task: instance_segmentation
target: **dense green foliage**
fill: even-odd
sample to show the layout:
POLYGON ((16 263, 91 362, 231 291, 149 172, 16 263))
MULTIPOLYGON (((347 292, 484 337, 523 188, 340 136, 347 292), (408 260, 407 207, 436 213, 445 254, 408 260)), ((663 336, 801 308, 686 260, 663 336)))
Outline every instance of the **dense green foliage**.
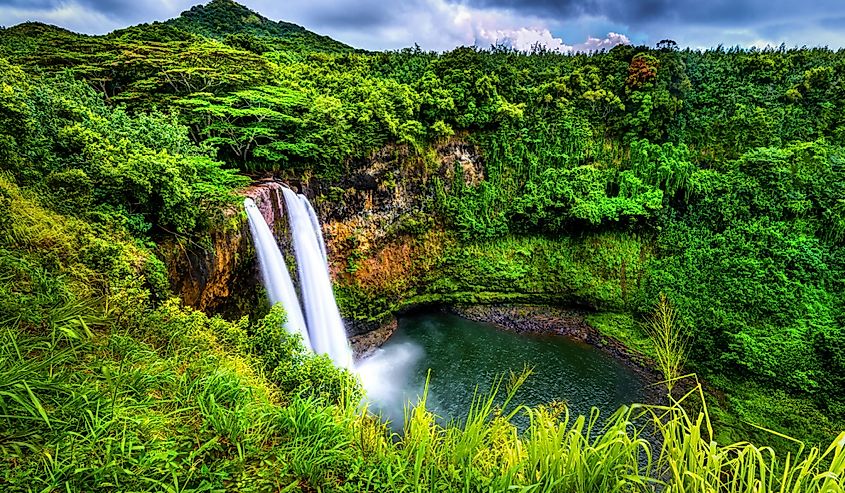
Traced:
MULTIPOLYGON (((720 449, 699 441, 704 416, 690 417, 678 406, 657 419, 671 449, 640 471, 636 453, 643 440, 630 432, 630 411, 619 411, 606 434, 590 439, 583 418, 572 427, 535 409, 536 433, 519 439, 508 422, 480 415, 473 430, 439 429, 419 407, 398 445, 354 409, 355 386, 324 359, 305 356, 279 329, 278 311, 261 320, 224 321, 182 307, 171 299, 164 265, 150 252, 155 241, 174 234, 199 243, 237 186, 247 182, 238 172, 317 178, 328 192, 319 200, 342 200, 345 176, 383 149, 401 149, 410 166, 424 167, 424 207, 401 216, 387 237, 422 254, 396 266, 404 271, 367 286, 351 282, 338 286, 339 301, 348 315, 366 320, 414 302, 530 300, 577 303, 615 312, 592 317, 601 330, 640 345, 638 321, 664 292, 673 303, 688 338, 691 366, 725 394, 718 418, 733 436, 747 436, 747 420, 818 443, 828 443, 845 424, 845 120, 845 52, 824 49, 690 50, 621 46, 596 54, 521 53, 502 48, 364 53, 287 23, 274 23, 228 0, 216 0, 172 20, 89 37, 33 22, 0 30, 0 415, 0 486, 20 489, 278 489, 289 484, 330 489, 421 490, 526 486, 536 492, 560 484, 597 491, 647 480, 667 481, 674 464, 708 465, 675 480, 717 483, 746 473, 775 489, 771 472, 748 472, 767 452, 742 445, 720 449), (457 141, 472 144, 484 158, 481 176, 469 176, 461 163, 435 163, 436 146, 457 141)), ((842 471, 842 437, 820 467, 812 455, 806 467, 842 471)), ((368 259, 349 256, 347 273, 365 272, 368 259)), ((802 488, 822 489, 826 477, 816 476, 802 488)))
POLYGON ((19 185, 39 191, 57 210, 109 226, 115 223, 128 226, 135 234, 147 234, 153 224, 162 229, 183 233, 208 224, 208 218, 226 202, 232 187, 246 182, 230 170, 226 170, 190 141, 185 128, 171 118, 155 112, 134 117, 119 109, 113 110, 89 87, 66 76, 60 76, 42 81, 31 81, 17 68, 0 59, 0 155, 0 170, 12 173, 19 185))

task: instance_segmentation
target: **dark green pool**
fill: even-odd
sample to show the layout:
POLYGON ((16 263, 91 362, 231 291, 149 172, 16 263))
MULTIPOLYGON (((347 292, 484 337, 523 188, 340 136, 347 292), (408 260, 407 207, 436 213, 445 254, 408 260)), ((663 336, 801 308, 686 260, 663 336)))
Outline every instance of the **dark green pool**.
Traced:
POLYGON ((445 421, 465 418, 477 384, 480 392, 487 392, 495 378, 511 371, 518 372, 526 365, 533 367, 533 374, 516 394, 515 401, 530 405, 544 404, 553 401, 565 401, 575 414, 588 414, 594 405, 602 410, 603 415, 608 415, 622 405, 645 400, 644 382, 633 372, 614 358, 587 344, 564 337, 552 335, 519 334, 501 329, 489 324, 475 322, 453 315, 437 312, 399 318, 399 327, 389 341, 373 356, 358 365, 373 409, 380 412, 394 423, 394 428, 401 428, 403 405, 409 401, 415 403, 423 390, 427 371, 431 370, 427 407, 445 421))

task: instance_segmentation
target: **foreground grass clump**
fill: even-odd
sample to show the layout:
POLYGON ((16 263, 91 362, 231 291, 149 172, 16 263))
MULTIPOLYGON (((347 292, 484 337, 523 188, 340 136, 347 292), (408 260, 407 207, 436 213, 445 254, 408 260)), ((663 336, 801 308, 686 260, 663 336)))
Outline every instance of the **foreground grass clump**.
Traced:
POLYGON ((27 330, 19 324, 5 325, 0 332, 0 454, 0 485, 3 491, 517 491, 744 491, 841 492, 845 468, 845 432, 826 449, 797 450, 780 457, 772 449, 742 442, 722 447, 713 441, 707 412, 687 412, 688 400, 701 394, 698 387, 666 406, 625 406, 604 420, 595 410, 590 416, 571 416, 563 404, 531 409, 510 402, 526 373, 498 383, 487 396, 477 398, 463 425, 439 426, 423 399, 407 413, 403 435, 391 435, 386 426, 360 409, 360 392, 349 374, 333 368, 325 358, 306 355, 297 341, 278 330, 278 309, 260 323, 228 322, 182 308, 174 300, 146 314, 130 333, 117 324, 85 331, 83 324, 56 332, 27 330), (519 412, 529 416, 530 426, 521 434, 510 420, 519 412), (497 408, 496 394, 504 392, 504 404, 497 408), (275 340, 272 352, 264 343, 275 340))
MULTIPOLYGON (((607 491, 841 491, 845 469, 845 432, 825 451, 815 448, 780 457, 771 449, 744 442, 721 446, 709 438, 713 434, 706 411, 688 414, 685 400, 702 395, 700 385, 667 406, 640 406, 623 407, 603 421, 596 410, 589 416, 571 416, 563 404, 531 409, 517 406, 506 415, 493 407, 497 384, 489 396, 477 400, 462 427, 438 427, 433 414, 425 410, 425 399, 409 413, 399 451, 410 463, 412 484, 417 491, 607 491), (530 427, 520 435, 509 419, 520 411, 530 417, 530 427)), ((518 385, 507 388, 506 404, 518 385)))
MULTIPOLYGON (((0 487, 5 491, 204 491, 234 488, 239 474, 254 467, 266 468, 264 452, 287 453, 305 446, 297 438, 311 427, 342 428, 333 416, 335 389, 352 388, 350 376, 333 368, 326 358, 305 356, 297 340, 277 337, 277 310, 264 321, 248 328, 245 320, 231 323, 183 308, 174 300, 144 315, 138 325, 128 330, 115 323, 110 330, 85 330, 82 318, 74 331, 68 324, 57 331, 28 331, 20 324, 5 325, 0 333, 0 446, 0 487), (270 336, 280 343, 271 355, 262 345, 270 336), (272 366, 272 384, 261 369, 272 366), (315 411, 318 402, 325 406, 315 411)), ((289 461, 291 479, 314 464, 289 461)))

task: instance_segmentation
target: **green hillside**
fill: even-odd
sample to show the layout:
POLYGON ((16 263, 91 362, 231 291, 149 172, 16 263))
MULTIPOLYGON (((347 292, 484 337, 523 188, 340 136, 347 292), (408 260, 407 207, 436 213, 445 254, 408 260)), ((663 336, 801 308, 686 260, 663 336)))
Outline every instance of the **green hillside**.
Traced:
POLYGON ((298 25, 282 21, 273 21, 231 0, 212 0, 208 4, 195 6, 184 12, 177 18, 169 20, 163 23, 177 29, 233 44, 241 43, 242 47, 250 49, 290 49, 332 52, 341 52, 352 51, 351 47, 326 36, 316 34, 298 25))
POLYGON ((167 21, 139 25, 117 30, 104 36, 93 36, 74 33, 59 27, 36 22, 29 22, 0 30, 0 52, 24 66, 50 71, 57 71, 72 67, 78 70, 92 62, 102 65, 123 63, 121 56, 126 51, 148 48, 153 50, 165 48, 162 43, 207 43, 212 40, 231 48, 256 53, 283 50, 301 53, 315 52, 338 53, 353 51, 351 47, 326 36, 319 35, 297 25, 281 21, 272 21, 231 0, 213 0, 207 4, 195 6, 178 17, 167 21))

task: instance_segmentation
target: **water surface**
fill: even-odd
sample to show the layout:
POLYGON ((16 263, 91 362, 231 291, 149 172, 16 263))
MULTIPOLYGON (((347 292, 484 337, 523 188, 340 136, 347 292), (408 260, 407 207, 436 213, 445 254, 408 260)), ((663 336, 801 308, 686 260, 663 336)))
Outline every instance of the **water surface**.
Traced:
MULTIPOLYGON (((514 401, 532 406, 557 401, 567 402, 572 413, 589 414, 591 407, 596 406, 607 416, 624 404, 645 400, 644 383, 633 371, 611 356, 585 343, 557 335, 519 334, 488 324, 471 321, 451 314, 437 312, 401 317, 396 333, 372 356, 357 365, 373 409, 392 421, 394 429, 401 429, 403 406, 408 402, 416 403, 424 388, 426 376, 430 368, 430 378, 427 407, 441 417, 441 422, 452 420, 462 421, 468 411, 477 385, 480 392, 486 393, 496 378, 511 371, 518 372, 527 364, 534 372, 516 394, 514 401)), ((524 426, 524 420, 517 419, 517 424, 524 426)))

